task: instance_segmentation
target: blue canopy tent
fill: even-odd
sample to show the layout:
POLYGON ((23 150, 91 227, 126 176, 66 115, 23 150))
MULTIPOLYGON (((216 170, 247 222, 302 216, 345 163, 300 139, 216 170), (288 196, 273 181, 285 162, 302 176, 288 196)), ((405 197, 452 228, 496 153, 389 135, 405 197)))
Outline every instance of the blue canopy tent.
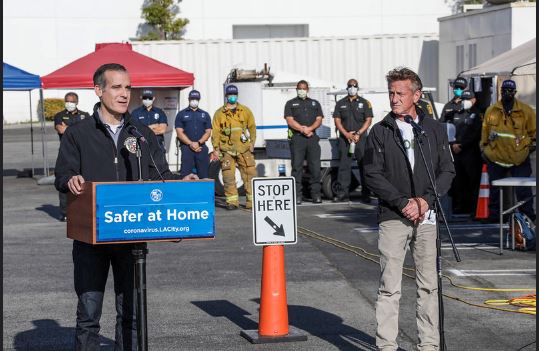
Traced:
POLYGON ((10 65, 6 63, 3 63, 3 90, 13 91, 14 90, 20 90, 27 91, 41 88, 41 81, 39 76, 32 74, 20 69, 10 65))
MULTIPOLYGON (((41 86, 41 81, 40 77, 3 62, 3 91, 28 91, 30 100, 30 121, 32 165, 32 177, 34 174, 34 169, 33 158, 34 154, 33 135, 32 110, 31 91, 34 89, 40 89, 40 98, 42 103, 43 101, 43 96, 41 86)), ((44 117, 41 122, 42 132, 42 145, 44 165, 43 171, 45 176, 48 175, 48 168, 46 154, 45 140, 44 138, 45 132, 44 117)), ((41 106, 43 110, 43 102, 41 106)))

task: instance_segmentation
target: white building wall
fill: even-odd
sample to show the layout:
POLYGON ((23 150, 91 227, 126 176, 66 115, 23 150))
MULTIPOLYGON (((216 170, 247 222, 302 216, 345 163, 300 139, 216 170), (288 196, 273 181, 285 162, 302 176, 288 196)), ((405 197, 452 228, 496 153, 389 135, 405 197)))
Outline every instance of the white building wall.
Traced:
MULTIPOLYGON (((233 24, 308 24, 310 37, 330 37, 422 33, 438 33, 437 17, 450 15, 450 8, 445 0, 336 0, 329 2, 325 0, 274 0, 270 2, 259 0, 185 0, 180 3, 181 16, 189 19, 190 23, 186 28, 185 39, 231 39, 233 24)), ((92 53, 97 42, 124 42, 134 39, 143 21, 140 16, 143 0, 3 0, 3 61, 40 76, 46 75, 82 56, 92 53)), ((27 96, 17 93, 4 92, 3 118, 10 123, 29 120, 27 96)), ((89 111, 95 102, 95 95, 90 91, 79 91, 81 109, 89 111)), ((44 96, 63 98, 66 90, 45 90, 44 96)), ((326 53, 321 49, 324 55, 333 55, 335 63, 340 53, 326 53)), ((310 66, 312 61, 306 59, 297 65, 310 66)), ((322 67, 318 71, 325 76, 330 68, 322 67)), ((32 99, 37 102, 39 95, 36 89, 32 94, 32 99)), ((375 57, 378 61, 384 61, 384 57, 375 57)), ((370 72, 364 69, 366 78, 370 72)), ((33 112, 38 107, 32 106, 33 112)))
MULTIPOLYGON (((223 102, 222 86, 230 70, 235 67, 262 70, 264 63, 268 63, 273 73, 294 73, 297 79, 319 79, 331 83, 335 88, 344 89, 348 78, 357 78, 361 87, 386 89, 385 73, 397 66, 407 66, 420 73, 425 86, 437 87, 438 36, 434 34, 415 34, 415 35, 356 37, 254 40, 233 40, 132 42, 133 50, 168 64, 194 73, 195 77, 194 87, 202 93, 201 107, 212 114, 223 102)), ((180 108, 187 106, 186 93, 182 91, 180 108)))
POLYGON ((232 24, 309 24, 309 33, 310 37, 331 36, 350 36, 380 34, 423 33, 434 33, 438 32, 437 18, 448 15, 452 12, 446 0, 409 0, 405 1, 395 0, 334 0, 329 2, 325 0, 274 0, 270 2, 259 0, 230 0, 226 1, 212 0, 183 0, 180 6, 182 16, 190 19, 191 23, 187 27, 185 39, 233 39, 232 24))
POLYGON ((536 29, 535 25, 536 17, 535 11, 536 7, 535 3, 524 3, 519 2, 502 5, 486 7, 482 9, 446 17, 440 18, 439 65, 439 76, 438 83, 439 99, 444 102, 452 98, 447 83, 458 75, 456 55, 458 45, 464 45, 464 69, 472 68, 469 64, 469 44, 477 44, 477 58, 475 66, 480 64, 527 41, 536 37, 536 29))

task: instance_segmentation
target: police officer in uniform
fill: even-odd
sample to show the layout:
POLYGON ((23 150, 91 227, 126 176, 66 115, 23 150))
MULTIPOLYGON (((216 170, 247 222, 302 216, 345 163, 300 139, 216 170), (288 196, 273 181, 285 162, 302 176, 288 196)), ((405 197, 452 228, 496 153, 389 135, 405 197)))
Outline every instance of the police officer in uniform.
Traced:
POLYGON ((363 158, 366 142, 366 133, 372 121, 373 115, 371 103, 367 100, 357 95, 358 91, 358 83, 356 79, 350 79, 347 83, 347 89, 348 95, 336 103, 334 114, 333 114, 335 125, 339 132, 338 142, 340 158, 338 176, 338 181, 341 187, 341 192, 335 195, 334 202, 343 201, 349 198, 349 189, 351 178, 351 164, 354 155, 359 167, 362 190, 361 200, 367 203, 371 202, 369 191, 365 181, 363 165, 363 158))
POLYGON ((441 122, 445 122, 449 119, 446 117, 451 117, 454 112, 463 108, 461 104, 462 100, 462 95, 467 87, 468 83, 466 79, 462 77, 459 77, 454 80, 453 84, 453 89, 454 95, 452 99, 447 103, 444 106, 441 117, 441 122))
POLYGON ((178 138, 181 144, 181 163, 180 176, 184 177, 190 174, 195 169, 199 178, 208 178, 209 162, 209 157, 208 148, 205 143, 210 138, 212 128, 210 115, 205 111, 198 107, 201 96, 200 91, 193 90, 188 94, 189 106, 183 110, 179 111, 175 120, 175 127, 178 138))
POLYGON ((166 155, 166 152, 164 134, 168 125, 167 117, 163 110, 154 106, 155 98, 153 91, 149 89, 144 89, 141 97, 143 105, 132 111, 131 115, 152 130, 157 137, 159 145, 166 155))
POLYGON ((453 200, 453 212, 458 213, 469 214, 472 218, 475 214, 475 209, 477 202, 481 173, 481 166, 482 164, 479 144, 481 136, 481 113, 475 104, 476 100, 473 91, 465 90, 460 94, 459 103, 449 101, 444 107, 440 122, 453 124, 455 127, 455 139, 450 145, 452 150, 456 175, 453 181, 452 186, 449 192, 453 200))
MULTIPOLYGON (((78 95, 74 92, 69 92, 64 96, 65 105, 65 109, 58 113, 54 117, 54 127, 58 134, 60 141, 67 128, 84 119, 90 117, 88 113, 80 110, 77 108, 78 102, 78 95)), ((59 191, 59 205, 61 213, 59 217, 59 221, 67 221, 67 194, 59 191)))
POLYGON ((213 132, 212 137, 212 143, 214 150, 211 157, 212 160, 219 160, 221 164, 226 201, 226 209, 231 210, 239 209, 239 200, 235 176, 236 168, 238 166, 243 181, 246 193, 246 202, 245 207, 249 209, 252 208, 252 195, 251 180, 256 174, 256 166, 253 153, 256 137, 256 127, 254 117, 250 109, 246 106, 238 103, 238 88, 234 85, 228 85, 225 89, 225 96, 226 100, 225 104, 216 111, 213 118, 212 125, 213 132))
POLYGON ((296 185, 296 200, 299 205, 302 201, 302 187, 303 165, 304 160, 307 159, 308 167, 310 175, 310 190, 313 203, 321 203, 320 164, 321 152, 318 135, 314 132, 321 125, 323 118, 323 113, 320 103, 316 100, 312 99, 307 96, 309 88, 308 83, 304 80, 300 80, 297 84, 297 97, 290 100, 285 104, 284 115, 288 125, 288 136, 291 154, 292 168, 292 175, 295 179, 296 185))
MULTIPOLYGON (((536 145, 536 113, 530 106, 515 98, 516 91, 516 83, 512 80, 504 80, 501 87, 501 100, 492 105, 486 110, 482 126, 482 131, 480 144, 483 156, 487 161, 489 182, 505 177, 508 173, 513 177, 530 177, 532 173, 529 153, 535 151, 536 145)), ((489 214, 489 221, 495 222, 499 221, 499 191, 490 191, 489 214)), ((522 201, 532 196, 531 187, 516 187, 515 192, 518 201, 522 201)), ((536 217, 533 207, 532 201, 528 201, 520 207, 521 212, 528 216, 534 222, 536 217)))

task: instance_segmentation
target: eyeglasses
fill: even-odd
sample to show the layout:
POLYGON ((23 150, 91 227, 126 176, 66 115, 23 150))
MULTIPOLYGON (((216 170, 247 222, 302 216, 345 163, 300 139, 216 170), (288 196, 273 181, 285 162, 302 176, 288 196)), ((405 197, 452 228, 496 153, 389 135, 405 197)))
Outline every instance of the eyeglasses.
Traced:
POLYGON ((347 85, 347 88, 356 87, 357 89, 358 85, 357 84, 353 85, 349 85, 351 84, 347 85))
POLYGON ((502 88, 502 92, 513 93, 517 92, 516 91, 515 89, 509 88, 502 88))

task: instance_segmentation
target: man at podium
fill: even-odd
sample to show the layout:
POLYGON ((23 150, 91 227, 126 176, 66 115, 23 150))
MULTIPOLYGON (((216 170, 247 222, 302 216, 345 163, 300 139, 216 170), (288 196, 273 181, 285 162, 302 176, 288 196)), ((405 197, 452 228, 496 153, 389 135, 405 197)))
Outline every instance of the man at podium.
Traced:
MULTIPOLYGON (((155 134, 146 126, 130 116, 127 110, 130 101, 131 83, 129 74, 124 66, 114 63, 101 65, 93 75, 94 91, 101 101, 94 106, 93 116, 67 129, 62 139, 55 169, 55 187, 62 192, 70 192, 75 195, 82 194, 84 181, 106 182, 111 181, 135 181, 139 179, 139 169, 136 155, 138 144, 142 154, 140 162, 140 173, 143 180, 180 179, 179 175, 173 174, 169 169, 155 134)), ((137 331, 135 315, 134 266, 134 259, 132 255, 133 244, 116 244, 92 245, 74 239, 73 245, 74 279, 75 290, 78 297, 75 343, 75 350, 96 350, 100 348, 99 335, 101 314, 105 287, 109 269, 112 265, 114 282, 115 300, 117 315, 115 333, 115 350, 137 350, 137 331)))

